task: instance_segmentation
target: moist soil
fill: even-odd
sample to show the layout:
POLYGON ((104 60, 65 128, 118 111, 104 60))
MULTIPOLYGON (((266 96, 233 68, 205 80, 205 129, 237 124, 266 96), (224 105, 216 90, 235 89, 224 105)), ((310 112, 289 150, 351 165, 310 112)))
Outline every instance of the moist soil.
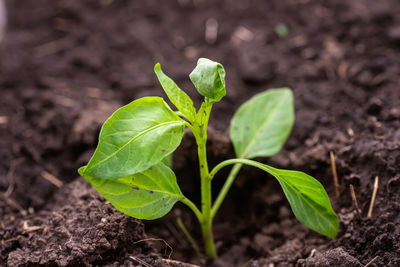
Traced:
MULTIPOLYGON (((400 87, 400 2, 396 0, 258 1, 214 1, 190 0, 166 1, 60 0, 10 1, 8 31, 0 47, 0 266, 76 266, 80 265, 121 266, 188 266, 192 264, 208 266, 363 266, 375 259, 371 266, 400 266, 400 87), (239 105, 255 94, 269 88, 289 86, 295 93, 296 119, 294 129, 283 150, 273 158, 259 160, 277 167, 304 171, 316 177, 326 188, 341 222, 338 237, 332 240, 321 236, 304 227, 294 218, 278 184, 272 177, 252 168, 243 168, 214 223, 215 238, 220 258, 211 263, 196 257, 175 222, 177 215, 181 217, 195 237, 201 240, 197 222, 184 206, 177 204, 170 214, 157 221, 139 221, 118 212, 97 193, 75 170, 86 163, 95 148, 101 123, 118 107, 140 97, 163 94, 153 72, 154 63, 161 62, 167 72, 199 105, 201 100, 187 77, 199 57, 207 57, 223 63, 227 72, 227 96, 215 106, 211 120, 208 146, 210 165, 234 156, 228 136, 229 121, 239 105), (340 198, 335 198, 329 154, 335 153, 340 185, 340 198), (379 175, 379 187, 371 218, 367 218, 375 177, 379 175), (361 213, 355 212, 349 190, 350 183, 354 186, 361 213), (287 36, 279 36, 275 29, 281 23, 289 28, 287 36), (217 21, 217 36, 212 31, 217 21)), ((189 132, 174 156, 174 168, 183 191, 198 203, 199 197, 195 142, 189 132)), ((215 177, 214 188, 220 189, 229 169, 215 177)))

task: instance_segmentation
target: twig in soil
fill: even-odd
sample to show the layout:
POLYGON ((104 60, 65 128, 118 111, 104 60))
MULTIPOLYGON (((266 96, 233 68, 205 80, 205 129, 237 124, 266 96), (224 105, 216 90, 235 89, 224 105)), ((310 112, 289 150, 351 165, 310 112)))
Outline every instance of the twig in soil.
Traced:
POLYGON ((146 267, 153 267, 152 265, 147 263, 147 262, 144 261, 139 258, 138 258, 131 256, 130 257, 131 259, 141 264, 146 267))
POLYGON ((368 267, 369 266, 376 261, 379 257, 380 256, 375 256, 377 257, 374 257, 371 261, 367 263, 364 267, 368 267))
POLYGON ((359 217, 361 217, 361 209, 360 211, 358 203, 355 193, 354 188, 352 184, 350 184, 350 186, 351 198, 352 198, 355 209, 359 217))
POLYGON ((375 179, 373 191, 371 200, 369 209, 368 213, 367 218, 371 218, 374 205, 375 201, 378 188, 379 178, 380 177, 376 176, 375 179))
POLYGON ((43 228, 42 235, 46 235, 50 232, 50 228, 47 226, 46 226, 43 228))
POLYGON ((340 191, 338 178, 337 173, 335 159, 335 157, 332 151, 331 150, 330 155, 331 163, 333 176, 334 180, 334 185, 336 198, 339 199, 340 197, 340 191))
POLYGON ((18 237, 13 237, 11 238, 10 238, 6 240, 2 241, 2 242, 6 243, 13 242, 18 240, 18 237))
POLYGON ((159 238, 149 238, 145 239, 142 239, 135 242, 132 244, 134 245, 138 243, 150 241, 162 241, 170 250, 170 254, 169 252, 168 259, 172 258, 171 257, 173 252, 173 248, 163 239, 159 238))
POLYGON ((195 252, 197 257, 202 257, 202 255, 200 251, 199 247, 195 239, 193 239, 188 230, 183 223, 183 222, 179 216, 177 219, 177 224, 178 226, 185 235, 187 239, 190 243, 195 252))
POLYGON ((57 187, 60 188, 63 186, 63 182, 61 181, 53 175, 48 172, 43 170, 40 174, 41 174, 42 177, 57 187))
POLYGON ((42 229, 42 227, 40 226, 30 226, 28 225, 28 221, 24 221, 23 223, 23 227, 22 227, 24 231, 29 232, 36 231, 42 229))

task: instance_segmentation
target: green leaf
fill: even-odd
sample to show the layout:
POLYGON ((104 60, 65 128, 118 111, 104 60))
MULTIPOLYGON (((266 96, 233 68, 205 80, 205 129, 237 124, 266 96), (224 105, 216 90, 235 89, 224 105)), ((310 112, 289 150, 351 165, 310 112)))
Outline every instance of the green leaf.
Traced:
POLYGON ((219 101, 226 95, 225 82, 225 71, 223 67, 220 63, 204 58, 200 58, 197 63, 196 67, 189 75, 192 82, 196 88, 199 93, 205 97, 207 102, 214 103, 219 101))
POLYGON ((159 81, 168 97, 170 100, 183 115, 191 122, 193 122, 196 114, 195 108, 191 99, 184 91, 179 88, 173 80, 164 74, 159 63, 157 63, 154 68, 154 70, 157 76, 159 81))
POLYGON ((339 226, 339 221, 338 217, 332 208, 327 193, 321 184, 314 178, 302 172, 276 169, 263 164, 265 168, 264 170, 268 172, 276 178, 280 184, 288 200, 292 210, 298 220, 311 229, 323 235, 333 238, 335 238, 337 234, 339 226))
POLYGON ((207 121, 208 115, 209 117, 208 110, 210 109, 210 105, 212 108, 212 105, 208 103, 204 102, 203 102, 197 114, 196 115, 196 122, 200 124, 201 125, 205 125, 203 124, 207 121))
POLYGON ((294 121, 294 105, 293 94, 289 88, 282 88, 280 89, 272 89, 256 95, 241 106, 237 111, 231 121, 230 130, 230 135, 237 157, 242 158, 252 158, 262 156, 270 156, 279 152, 290 134, 294 121))
POLYGON ((145 170, 159 162, 164 158, 175 150, 180 143, 185 129, 185 121, 178 117, 160 97, 145 97, 134 101, 127 105, 117 110, 104 124, 100 132, 99 143, 94 154, 88 164, 84 174, 98 178, 118 178, 122 177, 145 170))
POLYGON ((164 164, 160 162, 145 171, 131 175, 116 179, 109 179, 95 178, 86 174, 85 170, 86 166, 81 167, 78 172, 88 180, 96 190, 118 210, 134 218, 150 220, 160 218, 169 212, 175 203, 183 199, 184 197, 177 183, 174 172, 164 164))
MULTIPOLYGON (((339 226, 339 221, 338 217, 332 208, 327 194, 321 183, 312 177, 302 172, 297 171, 283 170, 274 168, 256 161, 244 159, 233 159, 220 163, 211 173, 212 178, 218 170, 229 164, 244 164, 256 167, 267 172, 275 177, 280 184, 288 200, 292 210, 298 220, 311 229, 321 234, 332 238, 336 237, 339 226)), ((241 165, 234 165, 240 168, 241 165)), ((217 203, 219 198, 218 196, 216 203, 217 203)))

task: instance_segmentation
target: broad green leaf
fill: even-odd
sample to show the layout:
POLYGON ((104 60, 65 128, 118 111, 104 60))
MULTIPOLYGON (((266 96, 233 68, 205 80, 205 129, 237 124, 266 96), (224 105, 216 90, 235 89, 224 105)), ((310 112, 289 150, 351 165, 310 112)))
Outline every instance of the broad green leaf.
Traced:
POLYGON ((197 63, 196 67, 189 75, 192 82, 196 88, 199 93, 205 97, 207 102, 214 103, 219 101, 226 95, 225 82, 225 71, 223 67, 220 63, 204 58, 200 58, 197 63))
POLYGON ((173 80, 164 74, 159 63, 157 63, 154 68, 154 70, 157 76, 159 81, 168 97, 170 100, 183 115, 191 122, 193 123, 196 112, 195 108, 191 99, 184 91, 179 88, 173 80))
POLYGON ((289 88, 283 88, 279 89, 272 89, 262 93, 258 94, 243 104, 237 111, 231 121, 230 130, 230 135, 237 157, 242 158, 252 158, 260 156, 270 156, 279 152, 290 134, 294 121, 294 105, 293 94, 289 88))
POLYGON ((288 200, 292 210, 298 220, 311 229, 321 234, 332 238, 336 237, 339 226, 339 220, 337 215, 332 209, 328 195, 322 185, 314 178, 302 172, 277 169, 261 163, 252 160, 242 159, 233 160, 240 164, 245 164, 259 168, 274 176, 280 184, 288 200))
POLYGON ((178 117, 160 97, 145 97, 134 101, 127 105, 117 110, 104 124, 100 132, 99 141, 98 145, 94 154, 90 160, 85 170, 85 174, 97 178, 118 178, 122 177, 145 170, 159 162, 164 158, 175 150, 180 143, 185 129, 185 121, 178 117))
POLYGON ((109 179, 95 178, 87 175, 85 170, 86 166, 80 168, 78 171, 85 179, 89 181, 96 190, 118 210, 134 218, 150 220, 160 218, 169 212, 175 203, 184 198, 184 197, 177 183, 174 172, 164 164, 160 162, 145 171, 131 175, 116 179, 109 179))
POLYGON ((298 220, 311 229, 323 235, 333 238, 335 238, 337 234, 339 225, 339 221, 338 217, 332 208, 327 193, 321 184, 314 178, 302 172, 276 169, 266 165, 264 165, 267 171, 277 179, 281 186, 288 200, 292 210, 298 220))

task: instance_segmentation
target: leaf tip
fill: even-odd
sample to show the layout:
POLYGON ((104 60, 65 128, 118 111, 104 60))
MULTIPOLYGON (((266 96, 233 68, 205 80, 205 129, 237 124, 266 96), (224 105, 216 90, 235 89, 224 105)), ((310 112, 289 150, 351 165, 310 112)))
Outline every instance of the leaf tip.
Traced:
POLYGON ((154 67, 154 70, 156 73, 161 70, 161 66, 160 63, 157 62, 154 67))
POLYGON ((335 239, 337 237, 339 229, 339 219, 336 213, 335 212, 336 217, 335 215, 336 218, 334 224, 334 228, 332 232, 329 236, 330 238, 335 239))
POLYGON ((330 233, 325 233, 324 235, 332 239, 335 239, 338 233, 338 229, 336 229, 336 230, 330 233))
POLYGON ((81 167, 78 169, 78 171, 79 175, 84 176, 85 170, 87 166, 86 165, 81 167))
POLYGON ((331 211, 329 215, 330 219, 329 222, 330 222, 328 227, 328 225, 323 229, 316 229, 307 225, 309 228, 323 235, 332 239, 334 239, 337 237, 339 229, 339 218, 337 214, 332 210, 331 211))
POLYGON ((293 90, 291 88, 287 87, 283 87, 283 88, 278 89, 284 92, 284 93, 288 95, 288 96, 293 98, 294 97, 293 94, 293 90))

